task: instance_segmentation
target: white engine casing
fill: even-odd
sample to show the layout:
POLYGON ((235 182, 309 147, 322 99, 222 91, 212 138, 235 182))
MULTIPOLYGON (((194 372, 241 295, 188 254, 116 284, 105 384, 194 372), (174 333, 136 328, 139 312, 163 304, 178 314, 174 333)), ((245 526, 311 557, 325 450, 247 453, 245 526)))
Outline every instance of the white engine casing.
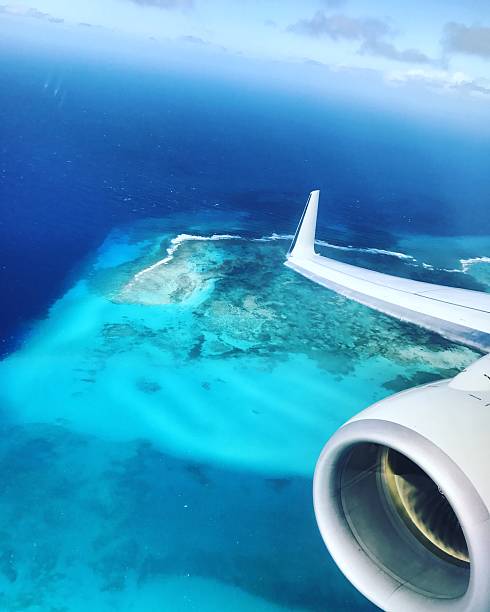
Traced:
POLYGON ((324 447, 316 467, 314 481, 314 502, 316 518, 324 541, 332 556, 347 578, 370 600, 384 610, 396 612, 412 611, 489 612, 490 605, 490 355, 481 359, 454 378, 405 391, 378 402, 351 419, 336 432, 324 447), (453 564, 427 548, 397 520, 380 493, 378 467, 368 457, 387 447, 400 453, 421 468, 437 487, 456 515, 466 540, 469 563, 453 564))

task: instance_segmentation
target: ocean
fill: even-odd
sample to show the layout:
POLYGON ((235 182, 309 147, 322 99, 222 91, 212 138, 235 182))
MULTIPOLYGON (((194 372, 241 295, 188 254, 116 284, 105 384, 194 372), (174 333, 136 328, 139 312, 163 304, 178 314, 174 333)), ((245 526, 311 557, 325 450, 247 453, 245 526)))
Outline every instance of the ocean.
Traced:
POLYGON ((355 304, 294 274, 282 264, 310 189, 322 189, 317 249, 333 258, 408 277, 490 292, 490 143, 481 135, 366 105, 244 81, 44 54, 34 57, 10 51, 0 65, 0 249, 1 317, 0 406, 0 607, 5 610, 244 611, 338 611, 374 609, 343 577, 325 550, 313 516, 311 484, 316 458, 329 436, 353 414, 393 392, 454 374, 478 357, 477 352, 355 304))

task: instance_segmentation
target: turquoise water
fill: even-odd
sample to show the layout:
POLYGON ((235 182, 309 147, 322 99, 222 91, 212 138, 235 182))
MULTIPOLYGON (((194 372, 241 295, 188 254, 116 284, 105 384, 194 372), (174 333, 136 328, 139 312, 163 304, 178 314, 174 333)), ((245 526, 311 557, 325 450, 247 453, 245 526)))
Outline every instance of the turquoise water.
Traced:
POLYGON ((311 483, 316 458, 329 435, 350 416, 380 397, 428 380, 454 375, 477 355, 431 334, 371 311, 312 284, 283 266, 288 240, 271 232, 292 233, 309 190, 322 189, 317 233, 325 242, 317 246, 330 257, 421 280, 482 290, 490 288, 489 140, 456 126, 388 112, 347 99, 330 99, 302 89, 282 92, 273 78, 268 82, 197 73, 201 50, 196 47, 197 66, 180 74, 169 65, 154 70, 133 58, 130 65, 39 48, 39 52, 1 40, 0 204, 0 611, 184 611, 373 610, 372 606, 348 584, 326 552, 313 517, 311 483))
MULTIPOLYGON (((256 611, 373 609, 343 580, 324 549, 316 529, 311 502, 311 479, 316 459, 327 438, 352 414, 395 391, 455 373, 477 357, 475 352, 420 329, 386 317, 310 283, 282 265, 289 242, 282 239, 233 233, 215 234, 203 224, 177 236, 164 218, 142 221, 114 231, 84 265, 65 294, 54 303, 45 318, 35 323, 22 346, 0 363, 0 403, 2 407, 0 530, 0 605, 8 610, 252 610, 256 611)), ((423 257, 412 243, 413 256, 423 257)))

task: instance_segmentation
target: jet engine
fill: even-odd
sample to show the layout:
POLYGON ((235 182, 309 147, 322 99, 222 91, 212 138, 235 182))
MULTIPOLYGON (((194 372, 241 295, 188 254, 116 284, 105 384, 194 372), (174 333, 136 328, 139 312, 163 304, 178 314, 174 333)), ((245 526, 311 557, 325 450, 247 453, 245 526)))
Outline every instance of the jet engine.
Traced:
POLYGON ((352 418, 333 435, 324 448, 318 461, 314 478, 314 507, 321 535, 334 560, 353 585, 375 604, 386 611, 489 612, 490 605, 490 355, 482 358, 452 379, 413 388, 380 401, 352 418))

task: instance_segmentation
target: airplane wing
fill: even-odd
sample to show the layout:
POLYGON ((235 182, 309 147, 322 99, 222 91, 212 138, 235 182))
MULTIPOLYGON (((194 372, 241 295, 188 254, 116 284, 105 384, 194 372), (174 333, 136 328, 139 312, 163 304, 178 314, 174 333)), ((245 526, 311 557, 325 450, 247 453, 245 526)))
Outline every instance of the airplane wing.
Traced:
POLYGON ((285 265, 307 278, 336 292, 379 311, 437 332, 448 338, 490 353, 490 293, 456 288, 412 280, 386 274, 340 262, 316 254, 314 248, 319 197, 319 190, 311 192, 286 260, 285 265))

